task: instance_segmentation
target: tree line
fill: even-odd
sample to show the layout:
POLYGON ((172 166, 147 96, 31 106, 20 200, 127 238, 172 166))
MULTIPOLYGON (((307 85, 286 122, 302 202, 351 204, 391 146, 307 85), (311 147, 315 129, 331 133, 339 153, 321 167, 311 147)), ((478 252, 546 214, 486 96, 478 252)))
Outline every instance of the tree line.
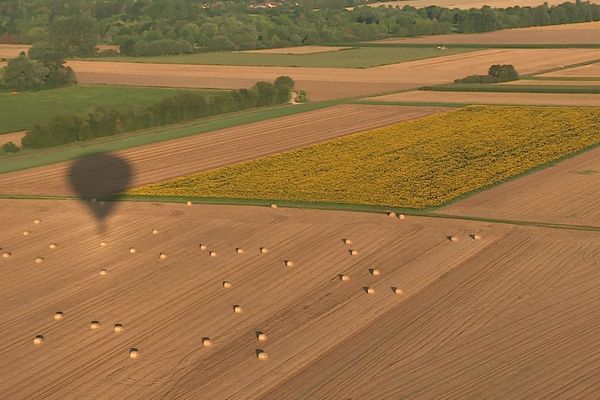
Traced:
POLYGON ((153 104, 142 106, 136 105, 120 110, 97 106, 82 114, 68 113, 61 114, 45 123, 38 123, 22 137, 23 148, 44 148, 113 135, 119 133, 175 123, 189 121, 209 116, 251 108, 285 103, 289 100, 294 84, 293 78, 283 76, 276 79, 274 83, 259 82, 249 89, 242 89, 207 95, 206 93, 195 91, 187 91, 167 97, 153 104))
POLYGON ((34 43, 41 40, 48 40, 71 56, 93 56, 96 52, 96 43, 118 44, 122 54, 142 55, 177 54, 199 51, 236 50, 371 40, 389 37, 400 37, 449 33, 471 33, 492 31, 502 29, 600 20, 600 5, 581 1, 550 6, 546 3, 536 7, 491 8, 487 6, 465 10, 431 6, 418 9, 410 6, 373 8, 362 5, 365 1, 351 0, 278 0, 276 8, 257 8, 257 1, 135 0, 3 0, 0 4, 0 42, 34 43))

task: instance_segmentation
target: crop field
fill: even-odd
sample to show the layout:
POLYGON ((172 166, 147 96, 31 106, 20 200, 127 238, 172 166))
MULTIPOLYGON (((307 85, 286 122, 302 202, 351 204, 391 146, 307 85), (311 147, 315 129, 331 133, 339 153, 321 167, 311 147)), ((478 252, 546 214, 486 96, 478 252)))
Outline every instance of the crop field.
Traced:
MULTIPOLYGON (((444 111, 444 108, 352 105, 336 106, 212 131, 198 135, 194 135, 114 152, 128 161, 135 172, 134 185, 142 185, 204 170, 208 170, 274 153, 298 148, 359 131, 387 125, 444 111)), ((73 195, 72 190, 67 178, 70 161, 37 167, 0 175, 0 194, 73 195)), ((111 180, 114 172, 104 166, 95 167, 105 169, 107 182, 111 180)), ((1 160, 9 164, 15 159, 11 156, 1 160)), ((38 156, 23 154, 26 158, 38 156)))
MULTIPOLYGON (((490 32, 470 34, 455 34, 437 35, 412 38, 399 38, 385 39, 377 42, 386 43, 409 43, 438 45, 445 44, 493 44, 550 45, 555 44, 559 45, 580 44, 600 44, 600 21, 592 22, 534 27, 501 30, 490 32)), ((439 1, 435 4, 441 5, 439 1)), ((523 5, 521 1, 517 3, 523 5)))
POLYGON ((112 62, 117 61, 145 63, 159 63, 214 65, 263 66, 302 67, 347 68, 364 68, 455 54, 469 52, 475 50, 470 48, 455 48, 444 51, 440 51, 435 45, 427 47, 401 48, 361 47, 344 49, 336 51, 292 54, 274 52, 270 48, 269 52, 260 51, 244 52, 217 52, 182 55, 150 57, 132 57, 122 56, 98 59, 100 61, 112 62))
POLYGON ((556 71, 550 72, 545 74, 539 75, 540 77, 561 78, 600 78, 600 62, 592 64, 585 65, 573 68, 563 69, 556 71))
POLYGON ((382 205, 406 208, 424 208, 438 206, 460 196, 509 178, 564 156, 600 143, 600 108, 537 108, 474 106, 459 110, 360 133, 302 149, 266 157, 131 190, 130 194, 146 196, 168 196, 255 199, 382 205))
POLYGON ((0 44, 0 58, 6 58, 4 59, 12 58, 16 57, 23 51, 27 52, 30 46, 29 45, 15 44, 0 44))
POLYGON ((600 94, 547 93, 491 92, 477 92, 431 91, 420 90, 396 93, 369 98, 367 101, 381 102, 383 105, 387 102, 392 103, 425 103, 446 104, 450 105, 455 104, 479 104, 502 105, 530 105, 553 106, 600 106, 600 94))
POLYGON ((36 123, 47 121, 58 114, 66 111, 73 112, 83 112, 95 106, 104 106, 116 109, 133 104, 147 104, 159 101, 163 98, 182 91, 181 89, 174 89, 143 87, 117 86, 100 86, 78 86, 30 92, 23 92, 13 95, 8 92, 0 92, 0 108, 2 115, 0 122, 0 133, 29 129, 36 123))
POLYGON ((100 233, 84 205, 74 201, 20 200, 0 200, 2 252, 9 256, 0 258, 0 339, 0 398, 11 400, 105 398, 282 399, 304 397, 323 399, 428 398, 550 398, 557 392, 577 398, 594 398, 600 391, 597 349, 600 343, 597 333, 600 272, 596 265, 600 255, 596 232, 582 232, 408 216, 406 220, 374 214, 268 208, 121 202, 108 220, 106 232, 100 233))
POLYGON ((278 67, 197 65, 85 61, 72 61, 68 64, 74 69, 80 82, 90 84, 105 84, 236 89, 252 86, 256 81, 262 80, 271 81, 282 75, 289 75, 297 82, 297 88, 307 90, 310 99, 315 101, 347 97, 366 96, 394 90, 402 90, 428 85, 446 83, 473 73, 486 73, 491 64, 513 64, 521 74, 529 74, 563 66, 571 65, 600 58, 600 49, 494 49, 475 51, 362 69, 338 68, 278 67))

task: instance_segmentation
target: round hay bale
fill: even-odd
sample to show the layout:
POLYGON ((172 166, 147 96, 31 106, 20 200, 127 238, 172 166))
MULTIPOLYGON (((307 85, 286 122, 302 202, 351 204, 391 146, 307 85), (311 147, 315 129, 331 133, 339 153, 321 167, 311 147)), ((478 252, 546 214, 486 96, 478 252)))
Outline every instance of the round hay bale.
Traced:
POLYGON ((31 232, 29 231, 24 231, 23 234, 23 236, 29 236, 31 232))
POLYGON ((136 249, 134 247, 130 247, 129 249, 129 253, 131 254, 135 254, 136 253, 136 249))
POLYGON ((262 332, 258 332, 257 335, 257 340, 260 342, 265 342, 267 340, 267 336, 266 334, 262 332))
POLYGON ((207 337, 203 337, 205 338, 202 338, 202 343, 203 347, 207 348, 208 347, 212 347, 213 345, 213 343, 211 339, 207 337))
POLYGON ((371 275, 375 276, 379 276, 381 273, 382 272, 378 269, 371 269, 368 271, 372 274, 371 275))
POLYGON ((118 323, 114 325, 113 330, 114 333, 119 334, 123 332, 124 330, 124 326, 121 324, 118 323))
POLYGON ((339 275, 340 280, 344 282, 347 282, 351 280, 350 275, 346 274, 343 274, 339 275))
POLYGON ((99 275, 102 276, 106 276, 108 272, 107 269, 103 269, 105 268, 101 269, 100 268, 99 275))
POLYGON ((11 90, 10 95, 14 95, 12 96, 17 95, 19 94, 19 92, 13 91, 12 91, 11 90))
POLYGON ((34 222, 34 224, 38 224, 42 222, 41 221, 40 219, 36 219, 32 222, 34 222))
POLYGON ((358 255, 358 251, 356 250, 351 250, 348 252, 352 255, 358 255))
POLYGON ((242 307, 238 305, 234 305, 233 308, 234 313, 239 314, 241 314, 243 310, 242 311, 242 307))
POLYGON ((243 254, 245 251, 241 248, 236 248, 236 253, 239 254, 243 254))
POLYGON ((368 287, 366 288, 365 289, 366 293, 370 295, 375 293, 375 289, 372 287, 368 287))
POLYGON ((40 264, 44 262, 44 258, 42 257, 38 257, 35 259, 35 263, 38 264, 40 264))
POLYGON ((393 287, 392 290, 396 295, 401 295, 403 294, 403 290, 397 287, 393 287))
POLYGON ((53 319, 56 321, 62 321, 64 318, 64 313, 59 311, 55 313, 53 319))
POLYGON ((159 258, 160 260, 164 260, 167 259, 167 254, 165 253, 160 253, 159 258))
POLYGON ((223 288, 228 289, 230 289, 232 287, 232 283, 228 281, 223 281, 223 288))
POLYGON ((260 249, 260 253, 263 254, 268 253, 269 250, 265 247, 261 247, 260 249))
POLYGON ((457 236, 450 236, 449 239, 452 242, 458 242, 459 240, 457 236))
POLYGON ((294 262, 290 260, 285 260, 285 264, 287 267, 291 267, 294 266, 294 262))
POLYGON ((106 242, 102 241, 101 243, 100 241, 100 247, 106 247, 107 243, 106 245, 106 242))
POLYGON ((214 251, 210 251, 209 253, 210 257, 216 257, 217 255, 218 254, 214 251))
POLYGON ((49 246, 50 249, 56 249, 58 247, 56 243, 51 243, 49 246))
POLYGON ((191 207, 192 206, 192 202, 191 201, 187 201, 186 204, 187 207, 191 207))
POLYGON ((401 220, 405 220, 406 217, 405 214, 399 214, 398 218, 401 220))
POLYGON ((34 345, 39 346, 41 346, 43 344, 44 340, 44 336, 42 335, 37 335, 33 340, 34 345))
POLYGON ((203 251, 207 250, 208 246, 205 244, 200 244, 199 247, 201 251, 203 251))
POLYGON ((9 252, 3 252, 2 255, 3 258, 9 258, 12 254, 9 252))
POLYGON ((159 233, 159 230, 157 228, 153 228, 152 233, 153 234, 155 235, 159 233))
POLYGON ((90 329, 95 330, 99 329, 100 327, 100 322, 98 321, 92 321, 90 324, 90 329))
POLYGON ((478 234, 473 234, 472 236, 473 240, 481 240, 481 236, 478 234))
POLYGON ((278 208, 277 204, 272 204, 271 203, 270 208, 275 209, 276 209, 278 208))
POLYGON ((262 361, 264 361, 268 360, 268 353, 263 350, 259 349, 258 351, 257 349, 257 358, 262 361))
POLYGON ((349 239, 343 239, 343 243, 347 245, 351 245, 352 243, 353 242, 349 239))
POLYGON ((129 358, 132 359, 139 359, 141 355, 140 354, 139 350, 136 348, 131 348, 129 352, 129 358))
POLYGON ((397 216, 395 212, 391 211, 387 213, 388 217, 392 218, 396 218, 397 216))

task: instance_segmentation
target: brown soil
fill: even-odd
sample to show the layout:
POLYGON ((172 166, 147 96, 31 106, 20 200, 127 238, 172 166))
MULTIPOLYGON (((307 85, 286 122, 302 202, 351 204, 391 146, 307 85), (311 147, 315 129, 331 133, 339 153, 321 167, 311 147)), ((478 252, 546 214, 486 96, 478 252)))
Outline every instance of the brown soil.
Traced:
POLYGON ((350 47, 321 46, 315 46, 303 46, 293 47, 279 48, 269 49, 247 50, 241 52, 244 53, 249 53, 272 54, 310 54, 328 52, 332 52, 347 49, 350 47))
POLYGON ((411 38, 399 38, 385 39, 377 42, 390 43, 410 43, 433 44, 437 45, 446 44, 559 44, 596 44, 600 43, 600 21, 584 23, 557 25, 537 27, 510 29, 474 34, 455 34, 439 35, 411 38))
MULTIPOLYGON (((165 142, 142 146, 114 153, 123 157, 131 163, 135 176, 132 186, 138 186, 201 171, 217 168, 226 165, 270 154, 302 147, 352 133, 444 111, 444 108, 349 105, 342 105, 325 109, 238 126, 165 142)), ((12 194, 64 195, 72 193, 66 177, 70 162, 64 162, 0 175, 0 194, 12 194)), ((106 179, 111 180, 111 171, 106 169, 106 179)))
POLYGON ((31 46, 30 45, 16 44, 18 45, 4 44, 0 44, 0 58, 7 58, 5 59, 17 57, 24 50, 26 53, 31 46))
POLYGON ((439 212, 450 214, 507 219, 600 226, 600 147, 593 150, 545 169, 477 194, 443 209, 439 212))
POLYGON ((334 68, 227 66, 165 64, 77 61, 68 62, 75 71, 80 82, 86 84, 114 84, 152 86, 219 88, 232 89, 251 86, 257 81, 262 80, 273 81, 277 76, 290 75, 297 83, 297 88, 306 90, 310 99, 321 100, 352 96, 360 96, 417 87, 429 84, 446 83, 473 73, 485 73, 492 64, 513 64, 521 74, 531 73, 552 68, 600 58, 600 49, 491 49, 364 69, 334 68))
POLYGON ((0 339, 0 398, 15 400, 97 398, 281 399, 486 398, 595 398, 600 389, 600 337, 597 333, 600 273, 597 234, 451 220, 410 217, 403 221, 373 214, 262 208, 140 203, 120 203, 101 236, 83 204, 68 201, 0 200, 0 214, 3 218, 0 243, 13 256, 0 259, 0 339), (360 255, 349 257, 345 238, 350 238, 360 255), (213 259, 197 247, 204 242, 218 254, 213 259), (269 353, 266 361, 257 360, 257 348, 269 353), (256 331, 267 333, 267 341, 258 343, 256 331), (382 271, 379 277, 368 273, 374 264, 382 271), (32 344, 38 334, 44 337, 42 346, 32 344), (123 333, 113 333, 114 324, 123 324, 123 333), (129 359, 132 347, 138 350, 139 359, 129 359), (244 312, 236 315, 231 308, 239 303, 244 312), (343 283, 337 275, 350 274, 351 280, 343 283), (233 283, 231 290, 221 287, 224 279, 233 283), (202 347, 204 337, 211 339, 212 347, 202 347), (90 330, 90 321, 99 321, 99 328, 90 330), (376 289, 370 296, 363 291, 366 286, 376 289), (403 295, 393 294, 392 287, 402 288, 403 295), (53 320, 58 310, 63 313, 62 321, 53 320), (294 260, 294 267, 286 267, 283 260, 294 260), (161 251, 169 255, 165 261, 158 258, 161 251), (35 264, 36 256, 45 258, 43 264, 35 264), (447 239, 448 234, 458 237, 458 243, 447 239), (238 247, 245 248, 245 254, 235 254, 238 247), (482 240, 468 238, 478 232, 482 240), (270 252, 260 255, 262 245, 270 252))
POLYGON ((21 144, 21 141, 27 131, 17 131, 19 132, 14 132, 2 134, 0 134, 0 145, 11 141, 16 144, 19 145, 21 144))
POLYGON ((370 98, 369 100, 396 102, 421 102, 444 103, 485 104, 512 105, 554 105, 577 106, 600 106, 600 95, 596 94, 575 94, 541 93, 513 93, 491 92, 457 92, 435 91, 411 91, 370 98))

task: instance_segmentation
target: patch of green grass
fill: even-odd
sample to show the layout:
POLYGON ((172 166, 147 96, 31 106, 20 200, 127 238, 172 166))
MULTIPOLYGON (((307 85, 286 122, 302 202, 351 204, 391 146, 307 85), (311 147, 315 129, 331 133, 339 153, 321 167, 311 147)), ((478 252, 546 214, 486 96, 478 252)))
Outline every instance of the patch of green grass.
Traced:
POLYGON ((432 91, 470 92, 501 92, 524 93, 561 93, 584 94, 600 94, 600 86, 586 86, 536 85, 510 85, 488 84, 445 84, 441 85, 421 87, 421 90, 432 91))
POLYGON ((230 127, 319 109, 342 103, 342 99, 333 101, 315 102, 292 106, 288 105, 275 107, 249 110, 235 113, 225 114, 207 118, 189 123, 165 126, 100 138, 88 141, 44 149, 34 150, 25 149, 15 155, 0 155, 0 174, 73 159, 89 154, 111 152, 157 142, 164 141, 230 127))
POLYGON ((469 47, 449 49, 443 52, 433 46, 425 47, 388 48, 376 47, 357 47, 336 51, 307 54, 277 54, 234 52, 215 52, 184 55, 148 57, 133 57, 123 56, 95 59, 97 61, 115 61, 153 63, 196 64, 254 66, 320 67, 351 68, 366 68, 376 66, 467 52, 475 50, 469 47))
POLYGON ((0 133, 4 133, 30 129, 36 123, 44 122, 63 112, 83 112, 98 105, 119 109, 134 104, 147 104, 156 102, 166 97, 186 90, 182 89, 124 86, 78 86, 30 92, 20 92, 16 95, 11 95, 8 91, 0 92, 0 133))

